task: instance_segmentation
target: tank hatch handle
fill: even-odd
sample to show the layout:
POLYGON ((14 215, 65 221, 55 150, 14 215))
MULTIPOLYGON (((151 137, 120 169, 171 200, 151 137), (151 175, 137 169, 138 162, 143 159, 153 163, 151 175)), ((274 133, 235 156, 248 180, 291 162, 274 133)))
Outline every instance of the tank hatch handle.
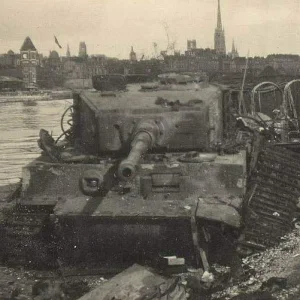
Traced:
POLYGON ((145 198, 151 193, 177 193, 185 191, 185 184, 187 176, 184 176, 180 173, 154 173, 149 175, 140 177, 140 188, 142 196, 145 198))

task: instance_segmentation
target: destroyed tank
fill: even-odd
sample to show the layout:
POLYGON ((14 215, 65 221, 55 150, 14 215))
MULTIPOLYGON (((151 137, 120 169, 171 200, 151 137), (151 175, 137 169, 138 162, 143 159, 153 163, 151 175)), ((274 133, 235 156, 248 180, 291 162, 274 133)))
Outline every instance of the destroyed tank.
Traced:
POLYGON ((107 262, 109 258, 116 262, 154 260, 161 256, 173 256, 184 257, 187 263, 209 269, 209 262, 225 258, 235 244, 245 248, 262 248, 275 242, 290 228, 299 194, 297 172, 299 154, 287 147, 288 142, 276 141, 272 127, 257 114, 245 114, 239 110, 242 103, 238 93, 226 88, 202 82, 198 78, 185 75, 160 75, 159 82, 126 84, 126 77, 119 75, 102 75, 93 77, 94 90, 74 92, 73 103, 62 116, 61 125, 63 134, 55 140, 45 129, 40 131, 39 145, 43 151, 40 157, 23 168, 22 184, 14 206, 7 214, 5 223, 4 250, 8 260, 20 260, 27 264, 44 263, 50 261, 67 263, 79 263, 86 260, 107 262), (242 129, 237 130, 236 120, 242 124, 242 129))

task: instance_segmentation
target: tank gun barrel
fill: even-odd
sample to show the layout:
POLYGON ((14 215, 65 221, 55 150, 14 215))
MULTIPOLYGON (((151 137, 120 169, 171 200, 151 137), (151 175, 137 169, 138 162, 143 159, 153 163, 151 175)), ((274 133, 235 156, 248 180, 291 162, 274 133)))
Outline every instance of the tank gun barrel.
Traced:
POLYGON ((150 149, 155 142, 158 130, 158 126, 153 122, 143 122, 139 127, 135 134, 131 144, 131 149, 128 157, 123 160, 120 164, 118 170, 118 177, 122 180, 127 181, 135 177, 138 166, 142 156, 150 149))

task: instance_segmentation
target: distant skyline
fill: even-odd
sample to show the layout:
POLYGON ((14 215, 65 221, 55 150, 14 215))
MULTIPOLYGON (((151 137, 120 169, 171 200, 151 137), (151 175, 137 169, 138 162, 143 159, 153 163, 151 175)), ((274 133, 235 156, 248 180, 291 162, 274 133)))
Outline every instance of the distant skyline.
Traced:
MULTIPOLYGON (((5 53, 10 49, 18 53, 26 36, 30 36, 38 51, 45 55, 49 55, 49 50, 55 50, 61 55, 65 55, 69 43, 71 55, 78 55, 79 44, 82 40, 86 42, 88 54, 100 54, 121 59, 127 59, 132 45, 139 58, 143 55, 150 57, 154 55, 153 43, 157 44, 158 52, 165 49, 167 45, 167 39, 166 26, 170 41, 176 41, 176 50, 183 52, 186 48, 186 39, 197 39, 197 48, 213 48, 213 40, 217 19, 217 0, 50 0, 2 0, 0 14, 0 53, 5 53), (54 34, 63 48, 59 49, 54 40, 54 34)), ((294 54, 300 54, 300 0, 220 0, 222 16, 222 21, 225 31, 227 52, 231 50, 232 39, 234 39, 240 55, 245 56, 249 48, 250 56, 264 56, 275 53, 294 54)))

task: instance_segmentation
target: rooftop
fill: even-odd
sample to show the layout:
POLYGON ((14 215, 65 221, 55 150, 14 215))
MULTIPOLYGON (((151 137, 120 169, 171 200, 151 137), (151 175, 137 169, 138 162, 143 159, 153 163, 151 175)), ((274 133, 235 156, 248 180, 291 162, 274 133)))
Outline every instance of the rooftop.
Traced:
POLYGON ((59 59, 59 55, 57 51, 53 50, 54 51, 50 51, 49 58, 52 59, 59 59))
POLYGON ((25 39, 23 44, 20 50, 21 51, 27 51, 29 50, 36 51, 36 49, 31 39, 29 38, 31 37, 26 37, 26 39, 25 39))

